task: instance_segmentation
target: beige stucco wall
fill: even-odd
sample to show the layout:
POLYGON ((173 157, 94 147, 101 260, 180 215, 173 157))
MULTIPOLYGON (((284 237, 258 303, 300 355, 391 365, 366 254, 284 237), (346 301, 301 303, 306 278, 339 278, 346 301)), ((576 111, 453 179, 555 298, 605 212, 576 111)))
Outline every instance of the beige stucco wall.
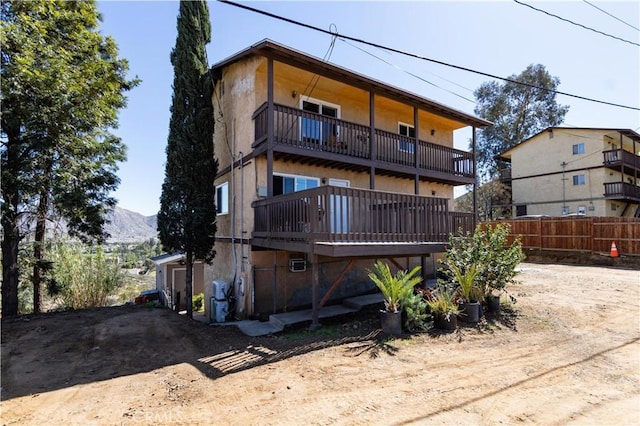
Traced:
MULTIPOLYGON (((230 242, 217 241, 216 256, 212 265, 206 268, 204 279, 208 284, 215 279, 221 279, 229 283, 234 279, 240 317, 264 311, 265 299, 270 307, 275 293, 277 309, 283 309, 300 304, 310 285, 310 272, 288 272, 288 263, 291 253, 283 252, 251 251, 248 245, 243 246, 245 259, 241 255, 240 239, 249 239, 253 230, 253 210, 250 204, 258 198, 258 187, 267 187, 266 158, 262 156, 249 161, 216 179, 216 185, 228 182, 230 190, 230 213, 217 216, 217 239, 235 239, 236 253, 234 257, 230 242), (274 258, 277 281, 274 293, 271 275, 274 269, 274 258), (244 292, 239 287, 239 277, 244 278, 244 292), (259 305, 256 312, 252 312, 256 299, 259 305), (254 275, 258 278, 256 284, 253 280, 254 275)), ((251 58, 227 66, 223 71, 221 80, 217 82, 214 97, 216 119, 214 141, 220 171, 230 166, 232 151, 237 160, 251 153, 255 135, 252 113, 267 101, 267 60, 251 58)), ((274 102, 298 108, 303 95, 340 106, 340 119, 369 126, 369 92, 322 77, 316 80, 313 74, 275 61, 274 66, 274 102)), ((370 189, 369 174, 276 161, 274 165, 274 173, 312 177, 348 180, 351 187, 370 189)), ((453 130, 464 127, 461 123, 419 110, 419 139, 453 147, 453 130)), ((413 124, 413 108, 380 96, 375 96, 375 128, 398 133, 398 122, 413 124)), ((349 284, 342 286, 335 296, 345 295, 350 291, 371 288, 364 270, 372 261, 362 261, 349 274, 346 280, 349 284)), ((376 190, 414 194, 414 180, 375 176, 376 190)), ((453 209, 453 186, 429 182, 419 182, 419 194, 449 199, 453 209)), ((320 272, 322 286, 330 285, 344 267, 344 260, 324 259, 320 272)), ((210 284, 205 285, 206 313, 209 317, 210 284)))
POLYGON ((604 182, 620 182, 621 174, 603 167, 603 151, 622 146, 632 152, 632 142, 624 137, 621 144, 618 133, 605 130, 591 129, 553 129, 553 132, 544 132, 515 148, 511 151, 513 200, 514 205, 527 205, 527 214, 563 215, 563 204, 568 207, 569 213, 577 213, 580 207, 585 207, 587 216, 620 216, 620 210, 611 210, 612 202, 604 199, 604 182), (584 154, 573 154, 573 144, 585 143, 584 154), (585 185, 573 185, 573 176, 585 174, 585 185), (563 161, 565 172, 563 177, 562 168, 563 161))

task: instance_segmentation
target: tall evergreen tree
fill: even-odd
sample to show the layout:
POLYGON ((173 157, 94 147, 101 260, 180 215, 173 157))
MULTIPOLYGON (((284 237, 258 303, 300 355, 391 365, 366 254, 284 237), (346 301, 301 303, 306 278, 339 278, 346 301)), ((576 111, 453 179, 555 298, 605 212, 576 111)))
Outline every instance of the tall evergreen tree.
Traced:
POLYGON ((478 158, 478 164, 479 174, 485 181, 499 176, 498 164, 496 160, 496 156, 529 137, 550 126, 556 126, 562 123, 569 107, 558 104, 554 92, 560 83, 559 79, 550 75, 543 65, 529 65, 520 75, 512 75, 508 79, 525 84, 520 84, 508 81, 502 84, 497 82, 484 82, 474 93, 477 103, 474 113, 484 119, 491 121, 495 124, 481 131, 477 140, 476 151, 478 158))
POLYGON ((204 0, 192 1, 181 1, 177 23, 177 35, 176 44, 170 56, 174 71, 173 93, 170 119, 164 182, 162 188, 160 211, 157 220, 160 240, 165 251, 181 251, 185 253, 186 273, 186 297, 187 317, 192 318, 192 281, 193 261, 198 260, 211 261, 215 255, 214 246, 216 227, 215 187, 214 182, 218 166, 214 156, 213 136, 214 120, 212 99, 213 83, 210 77, 205 47, 211 40, 211 30, 208 6, 204 0))
POLYGON ((33 281, 34 287, 34 310, 39 312, 43 295, 42 280, 43 266, 47 264, 44 251, 46 223, 53 213, 67 219, 71 234, 86 239, 103 239, 104 215, 116 202, 108 193, 118 186, 117 163, 126 159, 124 144, 109 131, 117 126, 117 112, 126 105, 125 92, 133 88, 139 80, 126 80, 128 65, 126 60, 119 58, 117 47, 112 38, 101 35, 98 28, 100 18, 95 1, 36 0, 32 1, 3 1, 0 10, 2 52, 1 56, 2 100, 1 130, 2 196, 3 255, 2 316, 16 315, 18 311, 17 293, 19 276, 18 264, 19 246, 31 222, 36 222, 33 281))

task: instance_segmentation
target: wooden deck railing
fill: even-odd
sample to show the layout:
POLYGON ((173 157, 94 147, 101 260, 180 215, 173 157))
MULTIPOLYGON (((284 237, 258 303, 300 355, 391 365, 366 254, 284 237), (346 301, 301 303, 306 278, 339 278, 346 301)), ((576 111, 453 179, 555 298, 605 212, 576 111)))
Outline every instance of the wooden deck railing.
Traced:
POLYGON ((625 167, 629 167, 640 171, 640 156, 636 155, 632 152, 630 152, 619 148, 617 149, 603 151, 604 161, 604 165, 614 165, 616 166, 621 165, 625 167))
MULTIPOLYGON (((468 152, 421 140, 416 144, 415 139, 375 128, 374 136, 375 152, 370 141, 370 130, 369 126, 354 123, 277 104, 274 107, 274 143, 290 145, 303 150, 317 150, 344 155, 347 162, 350 157, 373 160, 385 164, 406 166, 448 174, 455 177, 474 178, 473 154, 468 152), (372 159, 372 152, 376 153, 372 159)), ((254 148, 267 140, 267 122, 269 111, 265 103, 253 115, 255 130, 254 148)))
POLYGON ((640 200, 640 186, 635 185, 625 182, 610 182, 604 183, 605 193, 605 197, 610 198, 617 198, 635 200, 640 200))
POLYGON ((273 197, 254 202, 255 222, 253 237, 297 241, 349 242, 370 242, 374 243, 387 242, 447 242, 449 233, 461 230, 464 232, 473 230, 473 215, 465 213, 449 212, 447 199, 332 186, 321 187, 273 197))

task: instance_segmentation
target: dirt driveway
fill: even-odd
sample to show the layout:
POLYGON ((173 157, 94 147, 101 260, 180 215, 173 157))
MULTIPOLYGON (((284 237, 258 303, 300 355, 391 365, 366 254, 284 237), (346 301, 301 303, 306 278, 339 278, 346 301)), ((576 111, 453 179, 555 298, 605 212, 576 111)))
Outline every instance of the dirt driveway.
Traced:
POLYGON ((452 334, 422 333, 387 342, 379 331, 374 310, 343 318, 312 334, 299 330, 268 337, 248 338, 233 327, 213 327, 188 321, 167 310, 121 307, 53 314, 2 322, 2 387, 1 418, 3 424, 266 424, 461 424, 627 425, 640 423, 640 271, 599 267, 546 265, 522 263, 521 284, 511 292, 519 299, 513 310, 474 327, 465 327, 452 334))

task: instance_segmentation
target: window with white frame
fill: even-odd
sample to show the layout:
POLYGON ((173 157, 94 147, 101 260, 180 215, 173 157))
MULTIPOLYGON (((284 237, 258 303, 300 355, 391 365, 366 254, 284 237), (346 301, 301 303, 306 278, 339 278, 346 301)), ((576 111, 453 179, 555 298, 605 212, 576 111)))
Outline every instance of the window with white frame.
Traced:
POLYGON ((572 149, 572 151, 573 155, 584 154, 585 152, 585 144, 583 143, 579 143, 577 144, 573 144, 572 149))
POLYGON ((334 104, 324 101, 308 97, 301 97, 300 104, 300 108, 304 111, 315 113, 329 118, 325 120, 303 116, 300 125, 301 137, 303 141, 324 144, 337 139, 339 136, 339 127, 336 122, 331 120, 331 118, 340 119, 340 105, 334 104))
POLYGON ((404 139, 399 140, 398 149, 403 152, 411 153, 415 152, 415 138, 416 134, 415 131, 415 127, 409 124, 399 122, 398 127, 398 133, 402 136, 413 139, 411 141, 404 139))
POLYGON ((578 174, 580 175, 575 175, 571 178, 573 178, 573 185, 576 186, 581 185, 585 185, 586 183, 586 178, 584 174, 578 174))
POLYGON ((217 214, 220 215, 228 214, 229 210, 229 201, 228 186, 228 182, 216 186, 216 200, 215 198, 217 214))
POLYGON ((305 190, 306 189, 315 188, 319 186, 320 182, 319 178, 310 177, 293 175, 274 174, 273 179, 273 192, 274 196, 305 190))

